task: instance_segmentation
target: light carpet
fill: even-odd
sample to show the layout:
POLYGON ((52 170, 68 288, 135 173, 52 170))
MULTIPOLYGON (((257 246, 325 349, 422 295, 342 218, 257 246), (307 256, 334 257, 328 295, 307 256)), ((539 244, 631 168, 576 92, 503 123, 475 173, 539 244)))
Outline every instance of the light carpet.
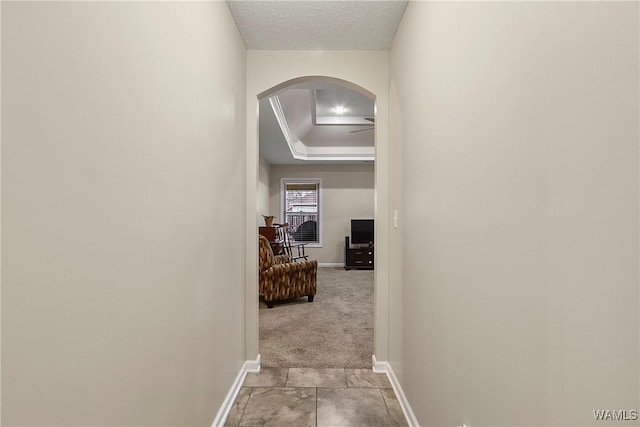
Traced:
POLYGON ((273 309, 267 309, 266 304, 260 302, 259 317, 259 351, 261 355, 263 367, 310 368, 372 368, 374 308, 373 290, 374 271, 345 270, 341 268, 319 268, 317 276, 317 292, 313 303, 308 303, 306 297, 282 302, 276 302, 273 309))

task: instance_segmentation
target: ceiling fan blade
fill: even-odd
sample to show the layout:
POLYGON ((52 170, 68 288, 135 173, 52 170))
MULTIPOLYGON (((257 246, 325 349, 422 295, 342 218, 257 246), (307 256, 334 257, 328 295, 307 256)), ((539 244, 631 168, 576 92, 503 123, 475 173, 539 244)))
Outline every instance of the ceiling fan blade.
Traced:
POLYGON ((372 130, 375 128, 371 127, 369 128, 362 129, 356 130, 354 130, 349 132, 350 134, 360 132, 372 130))

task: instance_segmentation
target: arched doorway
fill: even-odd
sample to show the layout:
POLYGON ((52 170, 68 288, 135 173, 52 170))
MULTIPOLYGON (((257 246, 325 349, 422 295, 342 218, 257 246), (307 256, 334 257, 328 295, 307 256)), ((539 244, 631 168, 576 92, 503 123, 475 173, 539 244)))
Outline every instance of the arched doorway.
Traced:
MULTIPOLYGON (((375 192, 374 165, 375 96, 365 89, 340 79, 313 76, 293 79, 259 94, 259 145, 260 167, 258 183, 258 214, 274 215, 277 222, 287 223, 292 231, 305 225, 314 225, 318 232, 306 239, 306 254, 318 262, 316 301, 311 307, 296 299, 275 304, 276 310, 268 310, 264 300, 259 306, 259 348, 263 366, 273 367, 346 368, 364 368, 372 366, 374 334, 374 263, 373 234, 366 239, 372 243, 361 242, 345 243, 351 236, 351 221, 373 225, 375 192), (357 263, 345 271, 345 257, 357 263), (345 245, 351 248, 346 256, 345 245)), ((262 232, 271 233, 275 230, 261 228, 262 232)), ((304 262, 296 267, 310 266, 304 262)))
POLYGON ((258 98, 272 94, 293 83, 317 79, 340 82, 374 97, 376 101, 375 128, 375 153, 376 157, 375 180, 376 257, 374 304, 375 319, 374 354, 378 361, 388 360, 389 300, 389 227, 390 219, 388 177, 388 101, 389 91, 386 54, 382 52, 324 52, 314 51, 278 52, 249 51, 247 70, 247 138, 246 227, 245 244, 246 248, 245 313, 245 352, 248 370, 259 368, 258 334, 257 226, 264 221, 257 211, 258 153, 258 98))

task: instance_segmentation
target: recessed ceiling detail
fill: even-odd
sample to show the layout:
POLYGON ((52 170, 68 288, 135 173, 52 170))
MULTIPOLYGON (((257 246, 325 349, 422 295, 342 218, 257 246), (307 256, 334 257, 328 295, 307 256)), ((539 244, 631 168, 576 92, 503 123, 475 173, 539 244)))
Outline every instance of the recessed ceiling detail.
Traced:
POLYGON ((365 124, 371 124, 366 119, 374 117, 374 106, 372 101, 366 97, 352 90, 337 87, 337 88, 316 89, 314 92, 315 96, 315 117, 314 124, 320 125, 325 124, 330 125, 335 124, 352 125, 365 124))
POLYGON ((320 87, 295 87, 283 90, 260 101, 260 155, 271 164, 288 164, 306 162, 338 163, 351 162, 373 162, 375 157, 374 138, 374 101, 355 91, 336 85, 324 85, 320 87), (344 107, 343 111, 333 109, 336 104, 344 107))

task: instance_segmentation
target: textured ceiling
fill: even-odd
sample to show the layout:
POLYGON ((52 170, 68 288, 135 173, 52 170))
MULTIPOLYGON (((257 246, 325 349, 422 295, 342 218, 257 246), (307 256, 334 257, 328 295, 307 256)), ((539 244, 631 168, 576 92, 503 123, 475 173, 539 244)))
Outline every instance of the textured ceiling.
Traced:
POLYGON ((273 0, 269 1, 257 0, 227 0, 228 6, 236 22, 247 48, 258 50, 310 50, 314 49, 335 50, 383 50, 389 48, 407 4, 406 0, 347 1, 325 0, 273 0))

